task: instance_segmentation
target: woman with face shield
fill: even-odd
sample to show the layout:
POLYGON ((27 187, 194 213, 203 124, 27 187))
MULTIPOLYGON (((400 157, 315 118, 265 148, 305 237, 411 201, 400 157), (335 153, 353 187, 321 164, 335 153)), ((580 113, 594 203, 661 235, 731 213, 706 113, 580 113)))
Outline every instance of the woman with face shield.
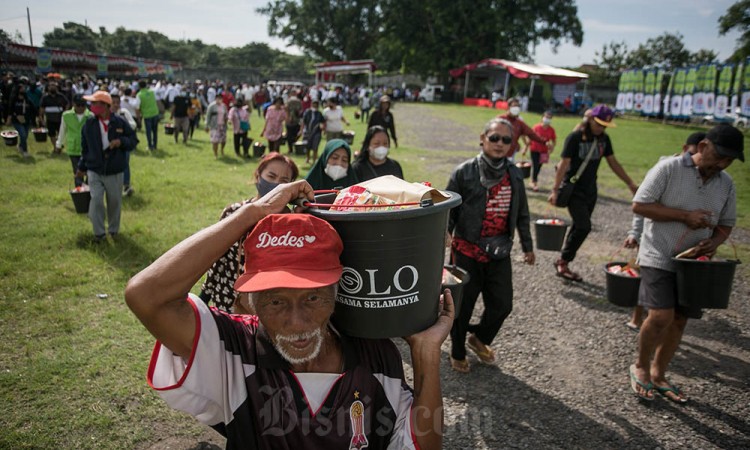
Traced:
POLYGON ((390 146, 390 139, 385 128, 378 126, 373 126, 368 131, 363 142, 362 148, 356 160, 353 164, 353 168, 357 177, 360 182, 386 175, 392 175, 402 179, 404 178, 401 166, 398 162, 388 157, 390 146))
MULTIPOLYGON (((243 237, 240 241, 236 242, 221 258, 217 260, 207 272, 205 281, 202 286, 200 296, 207 305, 210 301, 219 309, 231 313, 251 313, 246 293, 242 295, 234 290, 234 284, 244 268, 243 237)), ((257 195, 249 199, 228 205, 223 211, 220 218, 222 220, 231 215, 246 204, 258 200, 279 185, 295 181, 299 174, 296 164, 289 158, 276 152, 271 152, 263 157, 254 174, 257 195)))
POLYGON ((343 139, 334 139, 327 142, 322 154, 311 168, 306 177, 309 184, 316 190, 328 190, 338 188, 344 188, 355 184, 359 181, 350 163, 351 157, 351 150, 348 144, 343 139))

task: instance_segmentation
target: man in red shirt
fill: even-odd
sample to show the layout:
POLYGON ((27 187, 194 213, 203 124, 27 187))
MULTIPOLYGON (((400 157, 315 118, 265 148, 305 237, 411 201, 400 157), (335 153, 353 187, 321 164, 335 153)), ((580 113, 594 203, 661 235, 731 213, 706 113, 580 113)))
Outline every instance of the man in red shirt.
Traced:
POLYGON ((519 148, 518 140, 522 136, 526 136, 530 139, 541 144, 546 144, 545 140, 537 135, 519 116, 520 112, 520 102, 516 97, 508 101, 508 111, 506 114, 498 115, 497 117, 506 120, 511 123, 513 130, 512 141, 510 150, 506 156, 511 159, 514 154, 519 148))

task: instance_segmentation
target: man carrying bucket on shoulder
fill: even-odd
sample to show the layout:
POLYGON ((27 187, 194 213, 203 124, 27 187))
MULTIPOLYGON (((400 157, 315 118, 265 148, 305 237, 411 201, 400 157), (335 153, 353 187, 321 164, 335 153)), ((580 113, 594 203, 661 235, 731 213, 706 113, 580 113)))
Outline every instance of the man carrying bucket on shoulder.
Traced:
POLYGON ((712 255, 718 246, 727 239, 736 221, 736 193, 732 178, 724 171, 736 158, 744 162, 744 145, 742 132, 729 125, 722 124, 713 127, 699 143, 695 154, 686 153, 679 157, 662 160, 649 171, 633 198, 633 213, 646 217, 637 261, 640 266, 641 282, 639 294, 639 304, 650 311, 640 330, 636 362, 629 369, 631 389, 640 400, 652 401, 656 392, 674 402, 685 403, 689 397, 666 378, 666 371, 680 343, 688 318, 701 318, 702 310, 682 307, 677 301, 677 279, 672 256, 693 247, 692 256, 712 255))
POLYGON ((449 333, 454 314, 451 295, 447 290, 434 326, 406 338, 411 350, 415 384, 414 392, 406 385, 399 351, 391 341, 353 338, 339 333, 330 323, 342 269, 339 257, 344 245, 333 227, 323 220, 307 214, 281 214, 291 202, 300 199, 315 200, 311 186, 303 180, 280 186, 221 221, 184 240, 130 280, 125 293, 127 305, 158 340, 148 372, 148 381, 172 407, 194 415, 227 438, 227 448, 264 448, 437 449, 442 447, 442 401, 439 372, 440 346, 449 333), (189 291, 216 259, 244 235, 245 271, 235 284, 236 291, 249 292, 257 316, 230 315, 209 307, 189 291))

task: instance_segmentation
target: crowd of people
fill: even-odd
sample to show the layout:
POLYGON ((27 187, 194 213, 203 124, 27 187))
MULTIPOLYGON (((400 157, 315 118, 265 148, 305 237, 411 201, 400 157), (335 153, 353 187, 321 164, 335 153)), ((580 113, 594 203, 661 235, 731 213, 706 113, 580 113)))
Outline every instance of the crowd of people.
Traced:
MULTIPOLYGON (((255 191, 224 208, 216 224, 183 241, 134 277, 126 288, 126 303, 158 341, 148 379, 171 406, 189 412, 227 437, 229 445, 330 447, 348 445, 352 448, 439 448, 442 437, 442 402, 439 367, 441 343, 450 335, 450 368, 459 373, 471 372, 467 349, 484 365, 497 362, 493 345, 513 306, 512 248, 517 234, 525 264, 536 264, 526 189, 538 191, 538 174, 558 140, 549 112, 532 128, 521 119, 518 101, 509 100, 509 111, 487 122, 479 133, 480 153, 456 166, 445 189, 461 194, 462 204, 450 211, 447 243, 452 263, 469 273, 460 308, 455 310, 449 290, 439 297, 440 307, 434 326, 406 338, 411 354, 415 388, 406 385, 400 354, 390 341, 353 338, 338 332, 330 321, 343 269, 338 259, 343 245, 335 229, 320 219, 286 208, 297 199, 314 200, 314 190, 340 189, 387 174, 407 179, 400 164, 389 156, 398 144, 391 96, 367 90, 357 99, 359 118, 369 124, 358 151, 344 138, 343 92, 293 86, 281 91, 263 86, 157 82, 99 83, 86 79, 35 83, 23 78, 5 78, 3 118, 19 132, 43 124, 49 131, 55 152, 67 151, 77 187, 87 182, 91 193, 89 214, 96 242, 119 235, 122 197, 133 193, 128 160, 139 141, 135 130, 144 129, 149 152, 158 150, 159 122, 170 113, 175 142, 188 143, 203 116, 215 157, 223 155, 230 123, 236 156, 248 156, 253 109, 264 118, 261 134, 269 146, 254 172, 255 191), (304 176, 290 155, 298 138, 306 141, 308 171, 304 176), (533 167, 529 186, 514 159, 514 153, 530 151, 533 167), (271 420, 286 432, 270 432, 259 416, 296 418, 287 424, 271 420), (477 324, 471 322, 480 293, 485 307, 477 324), (204 278, 199 297, 188 292, 204 278), (325 423, 341 424, 336 433, 325 430, 325 423), (268 400, 279 389, 289 398, 268 400)), ((679 306, 676 299, 676 277, 671 255, 690 248, 693 256, 712 255, 730 234, 736 220, 736 189, 725 169, 736 160, 744 161, 744 135, 732 126, 722 125, 687 137, 682 153, 660 159, 638 186, 617 161, 607 130, 615 127, 613 110, 599 104, 566 136, 547 202, 568 209, 572 222, 554 270, 561 279, 578 283, 584 278, 569 267, 588 236, 598 195, 597 174, 602 158, 633 194, 633 227, 623 245, 638 248, 641 281, 639 304, 627 326, 639 332, 635 359, 628 372, 631 389, 640 400, 652 401, 657 394, 679 404, 689 401, 686 392, 668 379, 667 372, 689 318, 699 319, 702 311, 679 306)), ((19 152, 28 155, 25 138, 20 140, 19 152)))

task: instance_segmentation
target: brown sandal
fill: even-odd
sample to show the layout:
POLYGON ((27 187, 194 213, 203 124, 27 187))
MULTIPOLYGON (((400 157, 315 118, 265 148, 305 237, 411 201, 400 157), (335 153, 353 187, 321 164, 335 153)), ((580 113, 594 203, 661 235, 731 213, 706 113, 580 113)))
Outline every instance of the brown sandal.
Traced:
POLYGON ((467 345, 476 355, 482 363, 487 364, 493 364, 496 360, 494 352, 490 347, 483 343, 472 333, 467 340, 467 345))
POLYGON ((554 264, 556 271, 556 276, 572 281, 579 282, 583 281, 582 277, 578 274, 570 270, 568 266, 568 262, 562 259, 558 259, 554 264))
POLYGON ((468 359, 458 360, 450 357, 451 368, 455 371, 461 373, 470 373, 470 367, 468 359))

